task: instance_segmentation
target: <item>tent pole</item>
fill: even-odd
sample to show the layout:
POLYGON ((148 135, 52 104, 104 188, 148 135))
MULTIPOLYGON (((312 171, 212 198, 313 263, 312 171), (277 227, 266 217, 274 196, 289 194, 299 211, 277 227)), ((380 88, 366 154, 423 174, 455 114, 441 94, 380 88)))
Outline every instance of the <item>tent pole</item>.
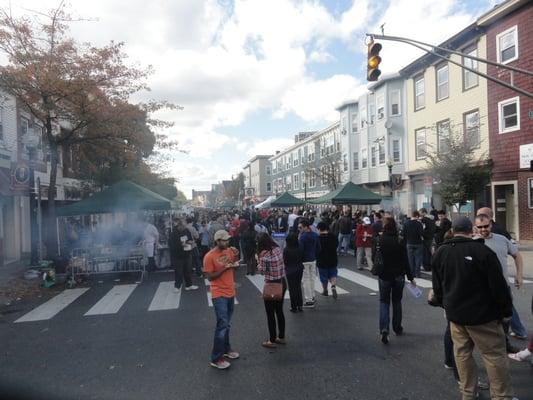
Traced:
POLYGON ((57 235, 58 251, 58 255, 61 256, 61 247, 60 242, 59 225, 59 218, 56 217, 56 231, 57 235))

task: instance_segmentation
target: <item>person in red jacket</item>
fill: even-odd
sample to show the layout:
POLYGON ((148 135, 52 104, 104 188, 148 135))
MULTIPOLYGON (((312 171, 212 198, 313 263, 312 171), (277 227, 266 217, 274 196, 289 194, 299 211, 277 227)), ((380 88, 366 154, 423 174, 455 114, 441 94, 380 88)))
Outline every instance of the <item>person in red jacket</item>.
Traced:
POLYGON ((363 270, 363 260, 366 256, 367 267, 371 270, 373 266, 372 259, 373 231, 371 226, 371 222, 369 217, 364 217, 361 224, 358 224, 356 228, 355 243, 356 241, 356 258, 357 266, 359 270, 363 270))

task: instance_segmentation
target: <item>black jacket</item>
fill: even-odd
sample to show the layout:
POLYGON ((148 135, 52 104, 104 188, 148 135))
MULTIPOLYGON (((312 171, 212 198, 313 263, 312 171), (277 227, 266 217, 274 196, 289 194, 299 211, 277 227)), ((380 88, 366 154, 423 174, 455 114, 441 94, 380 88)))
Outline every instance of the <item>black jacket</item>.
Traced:
POLYGON ((405 240, 406 244, 423 244, 423 234, 424 228, 422 224, 419 220, 411 219, 404 223, 403 228, 403 236, 405 240))
POLYGON ((448 218, 444 218, 441 222, 440 220, 439 226, 436 226, 435 237, 435 242, 437 245, 441 245, 444 241, 444 237, 446 233, 447 232, 452 228, 452 224, 450 220, 448 218))
POLYGON ((424 227, 423 232, 424 241, 432 241, 434 237, 436 228, 436 225, 434 220, 426 216, 421 219, 421 221, 424 227))
POLYGON ((447 319, 460 325, 478 325, 512 316, 512 301, 509 287, 503 275, 501 266, 495 253, 480 240, 475 240, 465 237, 454 237, 441 245, 433 256, 432 263, 433 274, 432 278, 436 304, 443 306, 446 312, 447 319))
POLYGON ((191 232, 185 227, 179 229, 175 226, 169 237, 169 242, 168 242, 170 254, 172 258, 182 258, 191 253, 190 251, 185 251, 181 242, 181 237, 186 236, 188 242, 193 240, 191 232))
POLYGON ((336 268, 338 264, 337 250, 338 242, 337 237, 330 232, 325 235, 319 234, 320 248, 318 253, 316 262, 318 268, 336 268))
POLYGON ((379 244, 383 258, 384 266, 383 273, 379 275, 379 278, 383 280, 391 281, 400 276, 406 275, 410 281, 414 278, 410 268, 405 245, 399 241, 398 236, 384 233, 374 240, 374 253, 379 241, 379 244))
POLYGON ((283 257, 285 268, 286 275, 289 276, 294 274, 304 269, 303 262, 303 252, 297 247, 285 247, 283 251, 283 257))
POLYGON ((338 223, 339 233, 344 234, 348 234, 352 233, 353 229, 353 224, 351 218, 348 216, 343 216, 339 219, 338 223))

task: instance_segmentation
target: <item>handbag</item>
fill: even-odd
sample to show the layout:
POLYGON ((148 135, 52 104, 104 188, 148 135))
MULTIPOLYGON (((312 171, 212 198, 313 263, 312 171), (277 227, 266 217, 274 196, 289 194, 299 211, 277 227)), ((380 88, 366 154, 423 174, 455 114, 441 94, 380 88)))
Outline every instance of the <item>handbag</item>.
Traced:
POLYGON ((376 236, 376 248, 374 257, 373 266, 371 270, 372 275, 376 276, 382 274, 384 270, 384 263, 383 256, 380 245, 380 241, 381 239, 379 235, 377 238, 376 236))
MULTIPOLYGON (((268 281, 264 283, 262 295, 263 299, 267 301, 278 301, 283 299, 283 287, 281 282, 270 282, 268 281)), ((270 269, 270 260, 265 260, 265 269, 268 270, 270 269)))
POLYGON ((283 296, 283 290, 282 283, 280 282, 265 282, 262 296, 264 300, 269 301, 278 301, 282 300, 283 296))

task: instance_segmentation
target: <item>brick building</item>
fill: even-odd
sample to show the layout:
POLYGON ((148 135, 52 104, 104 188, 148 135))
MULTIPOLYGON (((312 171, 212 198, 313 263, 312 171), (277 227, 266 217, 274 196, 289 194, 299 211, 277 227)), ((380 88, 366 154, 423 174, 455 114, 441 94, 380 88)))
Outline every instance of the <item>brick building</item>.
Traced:
MULTIPOLYGON (((495 214, 496 221, 506 227, 517 240, 533 240, 533 172, 530 172, 530 161, 533 157, 533 99, 498 84, 488 81, 488 113, 490 156, 493 162, 491 189, 491 201, 495 214)), ((531 71, 533 71, 533 2, 526 0, 509 0, 494 8, 479 18, 477 24, 486 31, 487 58, 492 61, 531 71)), ((533 92, 533 78, 529 75, 489 65, 488 74, 529 92, 533 92)))

